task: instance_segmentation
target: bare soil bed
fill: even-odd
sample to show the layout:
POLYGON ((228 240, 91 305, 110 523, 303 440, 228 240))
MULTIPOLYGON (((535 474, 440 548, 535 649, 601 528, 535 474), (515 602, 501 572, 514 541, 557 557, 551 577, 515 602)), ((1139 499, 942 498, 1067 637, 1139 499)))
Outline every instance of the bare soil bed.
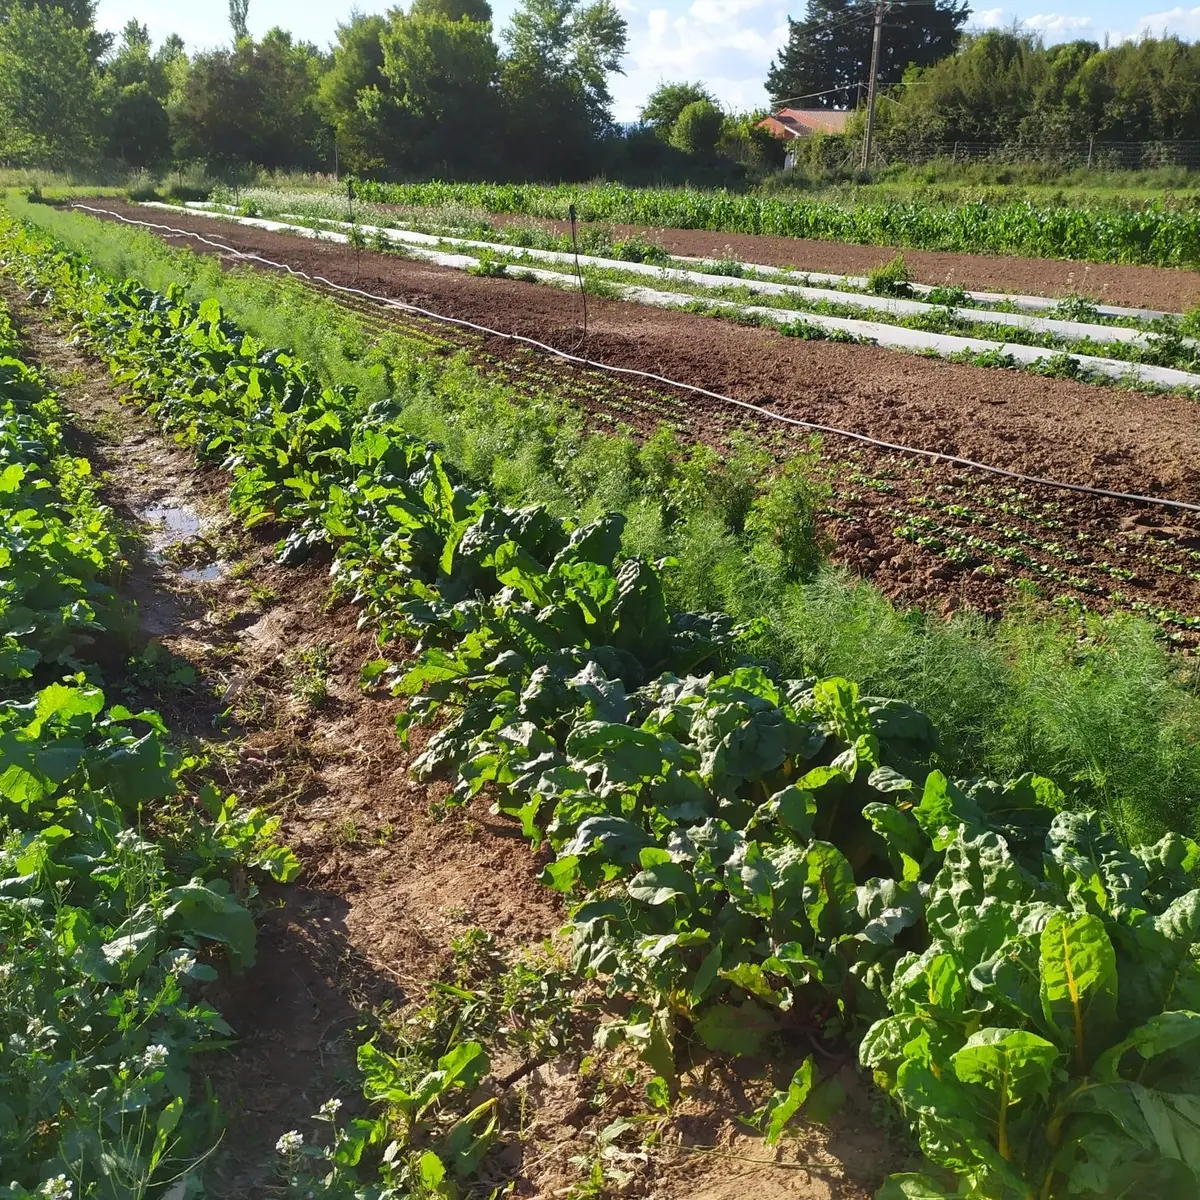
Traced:
MULTIPOLYGON (((1200 423, 1194 401, 1171 395, 1153 395, 1035 376, 1026 372, 983 369, 865 346, 793 339, 773 331, 734 325, 717 319, 592 297, 588 303, 589 325, 584 353, 596 360, 649 371, 759 404, 783 414, 858 431, 886 440, 1079 483, 1200 500, 1200 423)), ((349 247, 171 213, 164 222, 342 283, 505 332, 521 334, 579 354, 583 340, 578 297, 516 280, 472 277, 458 271, 365 250, 359 259, 349 247)), ((142 209, 105 202, 100 206, 134 219, 164 220, 142 209)), ((695 405, 720 411, 716 402, 695 398, 695 405)), ((196 251, 209 248, 189 240, 196 251)))
MULTIPOLYGON (((618 237, 639 235, 674 254, 710 258, 733 257, 743 261, 821 272, 863 274, 902 253, 915 281, 935 285, 960 285, 968 289, 1056 297, 1078 294, 1112 304, 1184 313, 1200 302, 1200 272, 1183 269, 919 250, 892 246, 876 246, 753 235, 620 224, 610 227, 618 237)), ((494 221, 504 225, 534 225, 560 233, 569 233, 568 222, 498 214, 494 221)))
MULTIPOLYGON (((1195 403, 1179 396, 1146 394, 911 356, 867 346, 802 341, 705 317, 591 298, 585 353, 597 361, 644 370, 710 389, 798 418, 855 430, 887 441, 962 456, 1017 471, 1110 489, 1200 502, 1200 430, 1195 403)), ((1043 582, 1073 558, 1075 585, 1060 580, 1050 590, 1102 609, 1116 568, 1128 606, 1200 613, 1200 521, 1161 509, 1023 485, 868 448, 829 435, 823 449, 840 476, 829 526, 837 558, 872 578, 893 596, 946 608, 999 609, 1015 576, 1043 582), (947 539, 896 531, 926 517, 931 501, 940 506, 952 539, 976 538, 997 546, 997 523, 1005 541, 999 574, 978 553, 946 557, 947 539), (954 511, 1000 495, 1011 511, 980 529, 979 520, 954 511)), ((583 342, 578 299, 568 294, 509 279, 480 278, 367 250, 360 259, 347 247, 172 213, 171 225, 366 291, 578 352, 583 342)), ((608 423, 649 431, 667 419, 706 439, 719 439, 735 428, 753 428, 782 448, 793 445, 798 431, 716 401, 566 365, 498 338, 466 333, 358 300, 351 302, 369 325, 434 328, 441 347, 462 347, 485 367, 506 375, 528 390, 555 389, 608 423)), ((106 203, 103 207, 145 220, 146 210, 106 203)), ((191 239, 177 239, 196 250, 207 248, 191 239)))

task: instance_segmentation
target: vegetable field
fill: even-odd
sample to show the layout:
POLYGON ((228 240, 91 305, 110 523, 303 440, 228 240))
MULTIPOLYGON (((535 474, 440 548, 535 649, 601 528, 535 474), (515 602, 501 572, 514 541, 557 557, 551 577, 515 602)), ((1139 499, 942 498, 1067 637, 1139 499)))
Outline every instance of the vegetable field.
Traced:
POLYGON ((364 182, 357 186, 363 200, 403 206, 431 207, 462 203, 490 212, 564 219, 573 203, 581 220, 610 222, 942 250, 1186 267, 1200 262, 1200 217, 1187 211, 1158 205, 1082 208, 989 201, 943 206, 914 202, 843 204, 682 189, 634 189, 611 183, 590 187, 503 184, 388 184, 364 182))
POLYGON ((100 499, 87 460, 69 453, 69 415, 43 377, 21 361, 17 337, 6 313, 0 312, 0 506, 4 521, 0 555, 0 677, 5 683, 0 712, 0 940, 0 1143, 8 1196, 146 1196, 208 1146, 208 1123, 189 1071, 193 1058, 228 1035, 228 1026, 198 990, 224 962, 243 968, 254 962, 256 937, 251 913, 229 886, 230 872, 250 870, 281 880, 292 879, 299 864, 271 841, 278 822, 208 787, 193 795, 183 777, 189 767, 154 711, 133 711, 105 692, 118 645, 128 634, 132 611, 114 588, 125 564, 117 524, 100 499))
MULTIPOLYGON (((448 355, 433 327, 395 359, 384 337, 346 357, 363 391, 237 325, 217 297, 108 276, 34 224, 2 220, 3 269, 108 369, 149 420, 227 488, 231 517, 247 536, 266 543, 283 577, 317 566, 375 641, 355 684, 387 703, 434 822, 458 819, 465 853, 487 808, 568 926, 556 967, 509 969, 494 993, 474 974, 492 944, 476 934, 453 944, 458 973, 402 1009, 403 1031, 367 1022, 349 1118, 334 1099, 316 1115, 331 1130, 328 1148, 281 1129, 277 1194, 370 1197, 488 1195, 516 1179, 512 1149, 541 1153, 525 1113, 539 1101, 522 1083, 555 1063, 595 1084, 584 1109, 605 1115, 561 1194, 594 1197, 654 1186, 648 1171, 682 1105, 724 1064, 764 1081, 750 1124, 761 1156, 809 1126, 846 1119, 848 1074, 890 1115, 903 1148, 869 1185, 879 1197, 1087 1197, 1200 1194, 1200 862, 1182 757, 1160 799, 1173 827, 1140 839, 1081 765, 1055 780, 1023 763, 1005 779, 954 770, 963 753, 911 697, 879 696, 842 675, 808 671, 761 611, 681 603, 680 559, 699 576, 742 566, 736 590, 798 595, 821 559, 818 517, 856 521, 852 508, 893 488, 884 464, 861 462, 851 491, 823 494, 802 457, 774 476, 750 450, 608 439, 598 478, 634 454, 647 505, 612 505, 580 482, 599 445, 563 431, 532 396, 524 433, 546 479, 569 481, 554 502, 519 503, 450 436, 442 446, 413 430, 432 393, 444 433, 485 386, 467 357, 434 376, 425 361, 448 355), (701 559, 694 515, 730 522, 701 559), (652 499, 665 533, 645 533, 652 499)), ((239 900, 225 881, 234 868, 288 884, 301 863, 274 843, 297 818, 240 811, 211 788, 190 796, 188 765, 159 717, 104 705, 93 639, 135 620, 121 591, 121 542, 84 463, 62 453, 61 410, 36 373, 5 358, 8 447, 0 488, 6 519, 4 674, 25 691, 0 729, 7 868, 0 899, 21 954, 0 980, 13 1085, 0 1116, 21 1195, 156 1196, 181 1179, 199 1195, 209 1146, 187 1123, 204 1103, 182 1068, 195 1047, 231 1030, 192 986, 253 960, 252 889, 239 900)), ((982 492, 968 504, 930 489, 886 516, 901 539, 981 555, 986 534, 951 534, 965 522, 1073 569, 1050 510, 1026 493, 982 492)), ((310 653, 294 685, 311 706, 330 702, 318 656, 310 653)), ((1070 651, 1083 694, 1098 691, 1084 624, 1070 651)), ((1181 712, 1193 701, 1170 663, 1181 712)), ((289 303, 319 303, 297 286, 289 303)))

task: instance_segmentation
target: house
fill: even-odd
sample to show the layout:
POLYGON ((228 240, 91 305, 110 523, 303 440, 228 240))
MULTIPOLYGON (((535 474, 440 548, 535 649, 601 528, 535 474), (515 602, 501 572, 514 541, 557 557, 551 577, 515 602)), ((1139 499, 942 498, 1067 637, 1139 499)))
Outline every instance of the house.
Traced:
POLYGON ((811 137, 815 134, 839 134, 844 132, 851 113, 846 110, 814 109, 800 109, 783 107, 759 121, 757 127, 766 129, 776 136, 786 139, 811 137))

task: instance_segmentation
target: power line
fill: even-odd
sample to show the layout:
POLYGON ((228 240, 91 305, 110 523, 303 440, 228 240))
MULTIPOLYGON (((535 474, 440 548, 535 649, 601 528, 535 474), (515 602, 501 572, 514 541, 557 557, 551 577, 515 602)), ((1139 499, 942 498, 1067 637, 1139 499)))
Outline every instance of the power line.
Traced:
POLYGON ((244 252, 191 231, 127 218, 117 213, 73 202, 73 208, 108 217, 129 225, 161 230, 174 235, 193 239, 244 260, 254 261, 342 293, 360 296, 382 305, 508 341, 530 346, 575 365, 646 380, 721 402, 786 425, 875 446, 893 452, 922 457, 1029 483, 1084 494, 1199 513, 1200 505, 1171 499, 1114 491, 1032 475, 946 453, 893 443, 854 431, 803 420, 691 384, 635 368, 617 366, 571 353, 524 335, 499 331, 476 323, 340 284, 253 253, 244 252))

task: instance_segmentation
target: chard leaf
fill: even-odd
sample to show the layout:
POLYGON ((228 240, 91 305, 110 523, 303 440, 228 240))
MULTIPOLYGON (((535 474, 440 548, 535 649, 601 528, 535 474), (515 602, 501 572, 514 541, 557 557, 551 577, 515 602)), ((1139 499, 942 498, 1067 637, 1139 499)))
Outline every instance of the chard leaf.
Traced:
POLYGON ((775 1018, 752 999, 747 999, 740 1005, 716 1004, 705 1012, 695 1024, 696 1032, 705 1046, 712 1050, 733 1055, 753 1055, 760 1052, 767 1038, 778 1027, 775 1018))
POLYGON ((1040 949, 1041 1000, 1045 1019, 1058 1033, 1060 1046, 1072 1055, 1075 1071, 1083 1075, 1100 1049, 1108 1043, 1116 1013, 1117 987, 1116 956, 1101 918, 1088 913, 1075 919, 1065 912, 1057 912, 1047 923, 1041 934, 1040 949))

